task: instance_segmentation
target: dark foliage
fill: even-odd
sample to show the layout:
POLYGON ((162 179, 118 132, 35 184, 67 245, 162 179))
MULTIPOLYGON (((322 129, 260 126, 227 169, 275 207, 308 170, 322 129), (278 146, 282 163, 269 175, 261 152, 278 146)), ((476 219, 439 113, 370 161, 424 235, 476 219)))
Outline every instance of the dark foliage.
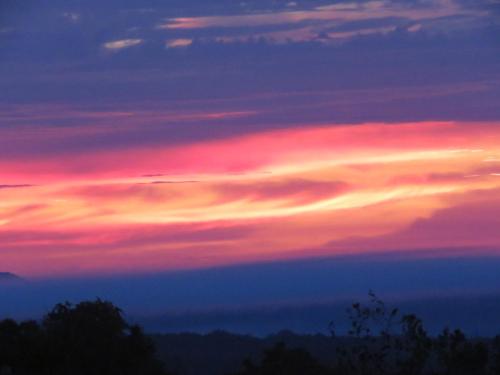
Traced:
POLYGON ((254 365, 251 360, 246 360, 243 364, 243 369, 235 375, 326 375, 330 373, 328 369, 320 364, 306 351, 302 349, 288 349, 284 344, 280 343, 273 348, 266 351, 263 359, 260 365, 254 365))
MULTIPOLYGON (((201 361, 203 365, 195 372, 186 368, 186 362, 176 361, 170 357, 166 362, 180 374, 224 374, 224 363, 219 363, 218 370, 210 363, 222 362, 224 353, 234 360, 249 356, 234 375, 500 375, 500 336, 494 339, 469 339, 462 331, 445 329, 436 338, 428 335, 421 320, 413 315, 403 315, 396 309, 389 308, 371 292, 368 306, 355 302, 347 312, 351 325, 347 336, 338 336, 332 329, 332 337, 317 335, 300 337, 287 332, 264 340, 218 332, 206 336, 211 342, 209 350, 203 346, 196 335, 174 335, 170 352, 176 348, 187 353, 187 362, 201 361), (271 347, 260 355, 259 345, 271 347)), ((39 322, 33 321, 18 322, 7 319, 0 322, 0 375, 159 375, 166 374, 161 363, 155 358, 155 349, 151 339, 145 336, 140 327, 127 324, 119 308, 108 302, 98 300, 74 305, 67 303, 58 305, 39 322)), ((156 342, 161 342, 161 337, 156 337, 156 342)), ((230 368, 237 368, 237 361, 230 368)))
POLYGON ((351 322, 351 329, 349 334, 356 339, 353 345, 344 345, 338 347, 333 369, 335 374, 370 375, 489 375, 498 374, 500 359, 499 354, 500 340, 477 340, 468 339, 462 331, 456 330, 452 332, 446 328, 436 339, 428 336, 421 320, 413 315, 401 315, 397 309, 388 309, 383 302, 370 292, 370 306, 362 306, 358 303, 352 305, 348 312, 351 322))
POLYGON ((138 326, 131 326, 126 323, 119 309, 109 302, 97 300, 93 302, 83 302, 75 306, 68 303, 57 305, 40 323, 33 321, 19 323, 9 320, 0 321, 0 373, 19 375, 130 375, 157 375, 164 374, 161 364, 154 358, 154 346, 138 326))
POLYGON ((281 344, 266 352, 260 364, 256 365, 246 360, 243 364, 243 368, 237 375, 287 374, 377 375, 500 375, 500 336, 493 340, 468 339, 460 330, 451 331, 446 328, 436 339, 428 336, 421 320, 413 315, 401 315, 397 309, 390 309, 370 291, 370 305, 364 306, 359 303, 354 303, 348 311, 351 327, 347 337, 338 338, 332 330, 332 338, 339 342, 328 365, 322 365, 307 352, 301 349, 288 349, 281 344))

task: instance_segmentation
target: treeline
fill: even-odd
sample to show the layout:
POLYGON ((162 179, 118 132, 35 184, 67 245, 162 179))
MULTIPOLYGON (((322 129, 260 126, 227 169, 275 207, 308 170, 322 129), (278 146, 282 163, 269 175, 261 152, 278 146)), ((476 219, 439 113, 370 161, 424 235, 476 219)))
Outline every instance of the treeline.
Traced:
POLYGON ((243 369, 233 375, 266 375, 277 374, 298 375, 302 374, 321 375, 493 375, 500 374, 500 335, 493 339, 468 339, 462 331, 445 329, 436 337, 429 337, 421 320, 414 315, 403 315, 396 309, 390 309, 370 291, 370 303, 367 307, 355 302, 347 312, 351 325, 347 337, 337 338, 332 323, 332 339, 338 341, 331 362, 327 365, 318 361, 308 352, 302 349, 288 349, 282 343, 267 351, 260 363, 256 364, 248 360, 244 362, 243 369))
MULTIPOLYGON (((319 360, 304 348, 288 347, 280 343, 258 356, 245 360, 232 371, 224 371, 219 374, 244 375, 459 375, 487 375, 500 374, 500 338, 490 339, 469 339, 459 330, 444 330, 436 338, 428 335, 422 322, 415 315, 403 315, 396 309, 390 309, 371 292, 370 303, 365 306, 355 302, 348 311, 350 329, 347 335, 338 335, 332 322, 330 343, 319 360)), ((19 323, 9 319, 0 321, 0 375, 160 375, 170 373, 184 373, 171 357, 164 364, 156 358, 154 342, 137 325, 128 325, 119 309, 109 302, 99 300, 72 305, 67 303, 58 305, 40 321, 28 321, 19 323)), ((231 335, 215 335, 210 354, 215 364, 225 354, 216 352, 227 350, 227 343, 231 335)), ((210 374, 216 373, 208 364, 197 373, 210 374)), ((198 346, 187 348, 187 358, 191 352, 193 361, 198 346)), ((324 336, 318 343, 325 343, 324 336)))

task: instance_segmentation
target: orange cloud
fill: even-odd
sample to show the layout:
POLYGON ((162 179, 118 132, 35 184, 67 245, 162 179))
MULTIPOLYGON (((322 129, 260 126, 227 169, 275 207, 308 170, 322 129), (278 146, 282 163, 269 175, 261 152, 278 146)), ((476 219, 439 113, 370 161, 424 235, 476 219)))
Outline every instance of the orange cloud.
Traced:
POLYGON ((424 122, 403 124, 369 124, 313 127, 265 132, 215 141, 208 141, 176 146, 130 147, 126 149, 92 152, 75 152, 68 158, 45 157, 40 159, 0 161, 1 178, 0 201, 0 261, 10 270, 24 274, 120 272, 204 267, 242 262, 310 256, 320 254, 339 254, 385 248, 402 250, 438 246, 500 246, 500 240, 494 231, 480 231, 453 241, 447 240, 453 228, 467 228, 469 212, 475 212, 478 221, 491 222, 490 207, 497 207, 500 184, 500 123, 484 123, 424 122), (445 231, 434 230, 431 225, 415 231, 415 223, 451 220, 445 231))

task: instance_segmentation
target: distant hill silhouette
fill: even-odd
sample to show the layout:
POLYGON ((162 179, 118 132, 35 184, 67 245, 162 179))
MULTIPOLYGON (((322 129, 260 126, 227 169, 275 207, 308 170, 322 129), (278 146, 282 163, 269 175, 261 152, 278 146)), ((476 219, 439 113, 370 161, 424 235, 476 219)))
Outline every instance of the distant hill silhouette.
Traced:
POLYGON ((8 282, 21 281, 22 279, 22 278, 12 273, 6 272, 0 272, 0 283, 8 282))

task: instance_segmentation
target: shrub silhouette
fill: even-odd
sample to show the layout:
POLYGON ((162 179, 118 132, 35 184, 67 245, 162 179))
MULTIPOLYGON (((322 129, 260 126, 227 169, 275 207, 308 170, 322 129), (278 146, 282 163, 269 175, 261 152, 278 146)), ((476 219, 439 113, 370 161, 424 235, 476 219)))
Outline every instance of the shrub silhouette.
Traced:
POLYGON ((374 293, 369 292, 370 306, 364 306, 356 302, 348 311, 351 327, 348 335, 354 339, 354 345, 340 345, 337 350, 334 369, 337 374, 370 375, 426 375, 487 375, 500 374, 500 338, 493 340, 469 340, 459 329, 452 332, 447 328, 436 338, 429 337, 421 320, 414 315, 401 315, 398 309, 389 309, 374 293))
POLYGON ((432 342, 425 331, 421 320, 414 315, 401 315, 398 309, 390 309, 370 290, 370 306, 363 306, 359 303, 354 303, 348 311, 351 327, 348 333, 349 337, 353 338, 353 345, 339 345, 336 354, 336 372, 352 374, 369 375, 386 374, 417 375, 423 373, 428 359, 431 353, 432 342))
POLYGON ((92 302, 83 302, 74 306, 68 303, 56 305, 52 311, 48 313, 40 324, 31 321, 18 324, 10 319, 0 323, 0 367, 3 371, 23 375, 42 374, 59 375, 137 375, 141 374, 150 375, 164 374, 161 364, 154 357, 154 348, 152 342, 146 337, 138 326, 129 326, 125 321, 120 310, 112 304, 98 299, 92 302))

